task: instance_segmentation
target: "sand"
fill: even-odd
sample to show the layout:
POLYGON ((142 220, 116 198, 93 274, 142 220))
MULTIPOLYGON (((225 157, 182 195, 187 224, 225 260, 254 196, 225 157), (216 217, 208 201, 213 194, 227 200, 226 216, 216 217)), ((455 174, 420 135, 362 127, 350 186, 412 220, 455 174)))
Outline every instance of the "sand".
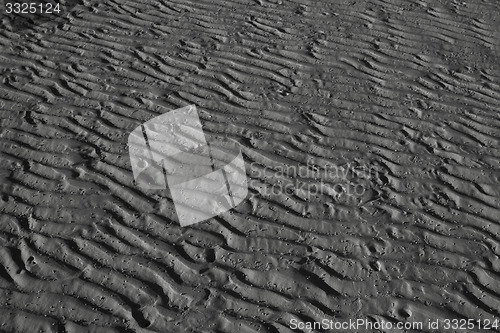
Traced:
MULTIPOLYGON (((499 318, 500 300, 500 4, 495 0, 430 1, 334 1, 244 0, 102 1, 68 1, 61 13, 19 19, 2 11, 0 33, 0 332, 293 332, 310 332, 306 327, 323 320, 342 322, 360 319, 370 323, 424 323, 423 328, 406 332, 465 332, 444 326, 447 319, 473 320, 467 332, 486 332, 483 326, 499 318), (244 156, 250 192, 239 206, 204 222, 181 228, 169 190, 144 190, 134 182, 126 141, 131 131, 150 119, 188 105, 196 105, 207 138, 236 143, 244 156), (326 174, 315 174, 311 170, 329 170, 326 174), (437 330, 427 323, 440 321, 437 330)), ((323 330, 338 332, 376 332, 366 327, 323 330)))

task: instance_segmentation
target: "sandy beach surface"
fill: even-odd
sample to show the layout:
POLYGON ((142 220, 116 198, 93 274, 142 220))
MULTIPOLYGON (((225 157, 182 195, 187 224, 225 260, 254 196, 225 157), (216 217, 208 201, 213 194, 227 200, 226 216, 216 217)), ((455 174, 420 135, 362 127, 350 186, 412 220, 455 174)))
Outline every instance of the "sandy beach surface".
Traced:
POLYGON ((143 0, 65 1, 59 13, 7 14, 9 1, 1 0, 0 23, 0 332, 218 332, 500 332, 500 2, 493 0, 369 0, 365 1, 247 0, 143 0), (128 136, 138 125, 187 105, 196 105, 206 139, 235 144, 245 160, 249 194, 238 207, 202 222, 181 228, 169 189, 143 189, 134 182, 127 143, 128 136), (358 319, 360 327, 344 325, 358 319), (382 322, 393 327, 377 330, 382 322))

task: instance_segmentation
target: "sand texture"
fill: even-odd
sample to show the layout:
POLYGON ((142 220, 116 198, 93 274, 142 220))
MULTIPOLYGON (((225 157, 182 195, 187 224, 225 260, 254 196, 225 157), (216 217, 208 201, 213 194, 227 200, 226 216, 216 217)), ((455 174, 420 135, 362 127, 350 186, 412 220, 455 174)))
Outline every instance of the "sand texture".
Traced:
MULTIPOLYGON (((344 321, 359 318, 372 322, 424 322, 449 319, 499 320, 500 316, 500 2, 494 0, 366 0, 226 0, 87 0, 67 1, 62 13, 21 18, 1 12, 0 36, 0 332, 160 332, 165 333, 188 332, 312 332, 306 328, 293 330, 292 322, 344 321), (164 113, 195 104, 207 139, 236 145, 244 158, 249 185, 247 198, 235 208, 201 223, 180 227, 169 189, 143 189, 134 182, 127 144, 128 135, 138 126, 164 113), (306 166, 312 169, 336 168, 337 175, 300 174, 282 171, 306 166)), ((487 332, 477 327, 466 331, 423 328, 383 332, 487 332)), ((324 332, 377 332, 362 328, 324 332)))

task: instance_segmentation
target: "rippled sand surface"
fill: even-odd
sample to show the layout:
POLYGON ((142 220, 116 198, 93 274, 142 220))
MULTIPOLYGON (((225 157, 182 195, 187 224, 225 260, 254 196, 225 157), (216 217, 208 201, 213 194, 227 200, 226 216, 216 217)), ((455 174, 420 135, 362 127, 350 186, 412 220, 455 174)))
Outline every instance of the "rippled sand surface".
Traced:
POLYGON ((496 1, 383 0, 353 1, 245 0, 72 1, 61 15, 19 21, 2 13, 0 38, 0 332, 292 332, 292 322, 344 321, 359 318, 374 322, 424 322, 456 318, 492 321, 500 316, 500 4, 496 1), (207 137, 235 142, 244 155, 250 187, 247 199, 234 209, 202 223, 180 227, 169 190, 145 190, 134 183, 126 139, 134 128, 157 116, 187 105, 196 105, 207 137), (319 175, 310 171, 329 167, 336 174, 319 175))

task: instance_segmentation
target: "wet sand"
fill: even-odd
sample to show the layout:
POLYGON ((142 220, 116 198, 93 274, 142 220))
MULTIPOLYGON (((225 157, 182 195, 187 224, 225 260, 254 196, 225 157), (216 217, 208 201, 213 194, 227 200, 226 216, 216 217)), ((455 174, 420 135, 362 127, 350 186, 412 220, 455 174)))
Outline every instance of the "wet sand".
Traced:
MULTIPOLYGON (((292 332, 291 322, 345 321, 360 318, 372 322, 425 322, 456 318, 492 321, 499 318, 500 300, 500 4, 495 1, 286 1, 213 1, 91 1, 73 2, 57 17, 34 18, 20 25, 4 14, 0 28, 0 332, 292 332), (207 138, 228 140, 238 145, 245 159, 250 188, 248 198, 234 209, 202 223, 182 228, 176 219, 174 206, 169 190, 145 190, 134 184, 126 140, 132 129, 157 116, 187 105, 196 105, 207 138), (310 169, 335 170, 335 174, 322 175, 293 171, 310 169)), ((476 326, 468 332, 485 332, 476 326)))

